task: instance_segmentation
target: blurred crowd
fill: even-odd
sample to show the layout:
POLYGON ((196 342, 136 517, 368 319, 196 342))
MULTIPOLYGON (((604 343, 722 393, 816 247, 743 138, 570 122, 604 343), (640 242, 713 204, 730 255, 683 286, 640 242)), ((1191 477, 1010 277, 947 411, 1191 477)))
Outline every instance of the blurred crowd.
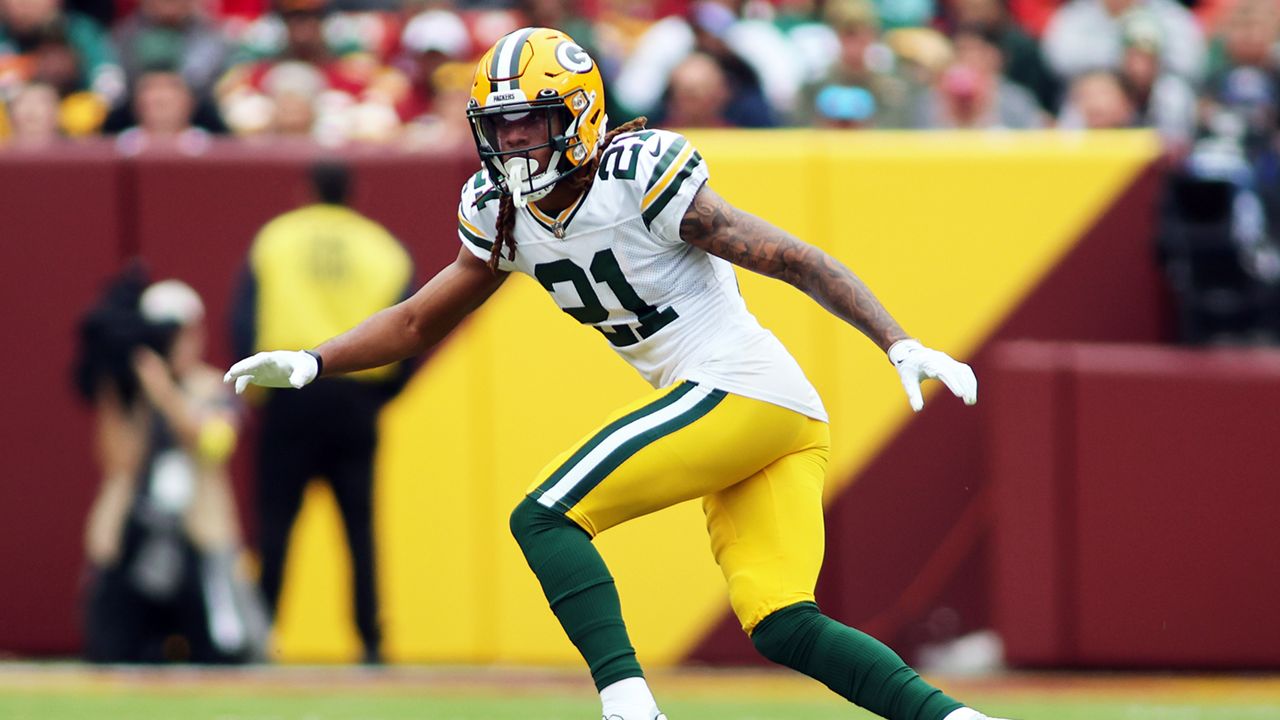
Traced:
POLYGON ((0 144, 31 147, 93 135, 111 135, 126 154, 161 145, 196 154, 216 136, 304 140, 330 146, 372 142, 418 149, 471 143, 463 113, 476 58, 498 38, 521 25, 563 28, 598 59, 608 87, 610 116, 615 124, 640 114, 669 127, 1006 128, 1156 128, 1175 154, 1206 134, 1231 135, 1247 144, 1273 130, 1280 0, 609 0, 0 0, 0 144))

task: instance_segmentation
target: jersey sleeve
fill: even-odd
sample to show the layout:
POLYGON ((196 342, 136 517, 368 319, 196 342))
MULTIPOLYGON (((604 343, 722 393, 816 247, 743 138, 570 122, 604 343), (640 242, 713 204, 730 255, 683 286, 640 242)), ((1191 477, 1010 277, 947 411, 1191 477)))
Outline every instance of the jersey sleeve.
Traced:
MULTIPOLYGON (((460 241, 465 248, 481 260, 488 263, 496 234, 496 219, 500 193, 489 180, 487 174, 482 171, 475 175, 464 185, 458 210, 458 234, 460 241)), ((514 264, 504 256, 499 260, 499 269, 505 271, 515 270, 514 264)))
POLYGON ((699 189, 709 180, 709 172, 702 156, 688 139, 677 133, 658 130, 644 140, 643 150, 640 154, 638 179, 643 182, 639 189, 642 194, 640 202, 642 220, 653 235, 664 244, 674 245, 682 242, 679 233, 681 220, 699 189))

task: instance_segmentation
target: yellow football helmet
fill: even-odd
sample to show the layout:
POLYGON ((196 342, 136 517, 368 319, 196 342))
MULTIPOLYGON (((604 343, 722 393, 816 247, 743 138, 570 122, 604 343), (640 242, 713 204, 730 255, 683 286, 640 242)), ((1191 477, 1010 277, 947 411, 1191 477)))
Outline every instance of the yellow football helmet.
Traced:
POLYGON ((499 190, 512 195, 518 206, 545 196, 559 180, 584 165, 593 154, 607 124, 601 74, 595 61, 563 31, 545 28, 522 28, 505 36, 486 52, 477 65, 467 112, 480 157, 499 190), (545 122, 546 141, 524 147, 504 148, 499 145, 498 128, 505 122, 545 122), (547 167, 538 167, 539 163, 528 156, 530 151, 550 146, 552 153, 547 167))

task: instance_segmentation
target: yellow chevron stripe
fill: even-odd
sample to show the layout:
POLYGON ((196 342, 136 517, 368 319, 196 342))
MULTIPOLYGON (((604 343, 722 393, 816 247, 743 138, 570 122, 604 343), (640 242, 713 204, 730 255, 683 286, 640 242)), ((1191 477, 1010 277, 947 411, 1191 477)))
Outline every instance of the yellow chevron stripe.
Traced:
POLYGON ((488 239, 488 236, 473 225, 462 215, 460 210, 458 216, 459 223, 469 230, 471 232, 479 237, 488 239))
POLYGON ((535 203, 529 203, 527 207, 533 216, 544 223, 549 225, 554 223, 555 219, 539 209, 535 203))
POLYGON ((657 184, 644 196, 641 206, 642 211, 648 209, 649 205, 665 190, 684 167, 695 150, 693 143, 686 143, 685 147, 669 167, 657 184))

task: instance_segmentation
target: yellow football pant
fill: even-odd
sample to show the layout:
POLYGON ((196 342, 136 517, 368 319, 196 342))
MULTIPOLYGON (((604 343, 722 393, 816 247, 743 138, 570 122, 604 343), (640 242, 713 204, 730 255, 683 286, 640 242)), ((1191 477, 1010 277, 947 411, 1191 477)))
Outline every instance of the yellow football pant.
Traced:
POLYGON ((603 425, 543 468, 529 492, 541 505, 562 512, 593 536, 623 522, 701 496, 713 553, 728 583, 731 605, 747 633, 773 611, 800 602, 812 600, 824 550, 822 490, 829 449, 828 424, 781 407, 686 381, 654 393, 612 415, 603 425))

